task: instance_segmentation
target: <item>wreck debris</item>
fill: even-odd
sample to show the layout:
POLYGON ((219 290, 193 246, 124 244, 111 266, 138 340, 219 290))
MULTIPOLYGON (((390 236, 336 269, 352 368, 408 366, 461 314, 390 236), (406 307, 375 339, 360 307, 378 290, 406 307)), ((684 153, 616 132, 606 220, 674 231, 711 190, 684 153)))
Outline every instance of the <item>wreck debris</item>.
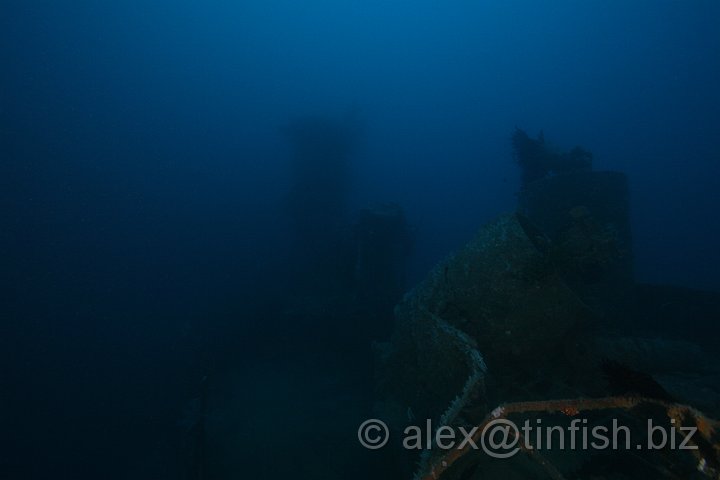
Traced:
POLYGON ((516 368, 525 369, 528 360, 542 356, 552 357, 571 332, 575 332, 579 326, 592 322, 592 315, 581 301, 567 286, 546 254, 547 241, 541 233, 535 229, 519 215, 504 215, 484 226, 471 242, 433 269, 425 281, 409 294, 402 303, 413 302, 467 334, 476 342, 491 369, 512 364, 516 368))
MULTIPOLYGON (((433 269, 425 281, 405 296, 395 310, 395 331, 390 343, 377 345, 379 369, 379 389, 386 405, 396 405, 391 410, 398 412, 410 407, 416 417, 432 419, 440 425, 462 424, 482 417, 487 401, 485 379, 488 369, 498 378, 508 375, 519 376, 527 380, 540 376, 562 376, 583 363, 574 356, 574 347, 580 340, 580 327, 593 322, 593 315, 567 286, 543 252, 547 244, 543 237, 518 215, 504 215, 484 227, 473 241, 433 269)), ((421 464, 429 462, 429 453, 422 453, 421 464)), ((394 428, 399 428, 405 419, 397 418, 394 428)))
MULTIPOLYGON (((694 428, 694 435, 684 435, 687 430, 679 429, 678 433, 686 438, 689 445, 696 447, 689 450, 696 459, 698 471, 709 478, 716 479, 720 477, 720 422, 707 417, 701 412, 688 405, 671 403, 656 399, 640 397, 604 397, 602 398, 582 398, 508 403, 495 408, 479 425, 473 437, 474 444, 479 444, 487 426, 493 421, 502 418, 506 419, 511 415, 517 413, 526 414, 541 413, 570 412, 574 415, 589 411, 610 410, 630 411, 635 408, 645 405, 660 407, 674 425, 694 428)), ((474 450, 471 443, 462 448, 453 450, 435 460, 416 475, 416 480, 432 480, 461 478, 463 471, 456 472, 451 469, 461 459, 474 450)), ((537 456, 532 450, 520 449, 525 453, 534 457, 554 480, 564 478, 552 464, 537 456)), ((466 464, 463 469, 468 469, 466 464)))
MULTIPOLYGON (((625 467, 639 465, 663 478, 720 477, 720 424, 690 405, 690 401, 713 415, 712 395, 703 403, 674 382, 680 360, 694 374, 700 369, 715 376, 717 370, 697 345, 673 335, 672 339, 614 337, 608 329, 634 287, 627 178, 620 172, 591 172, 592 154, 578 147, 567 153, 553 152, 541 136, 534 140, 518 129, 513 137, 516 159, 524 171, 518 213, 501 216, 483 227, 472 241, 435 267, 421 284, 406 295, 395 310, 395 332, 389 342, 377 345, 379 369, 379 393, 389 411, 413 413, 394 417, 394 429, 416 418, 426 418, 439 428, 477 427, 480 433, 493 420, 521 417, 567 419, 585 413, 601 424, 613 410, 632 422, 630 428, 639 429, 643 420, 660 418, 664 423, 696 428, 698 437, 682 437, 696 447, 692 454, 662 451, 643 457, 635 451, 622 452, 625 467), (670 366, 661 381, 654 377, 657 372, 646 366, 659 358, 670 366)), ((540 467, 550 479, 561 480, 573 470, 580 473, 567 478, 610 478, 605 474, 622 472, 599 467, 604 457, 579 454, 561 459, 528 446, 515 463, 499 465, 475 456, 468 447, 462 450, 423 449, 419 457, 415 480, 463 480, 488 477, 488 471, 504 477, 517 468, 518 475, 540 467)))
POLYGON ((356 300, 365 317, 365 328, 376 338, 385 338, 389 333, 388 328, 391 324, 393 308, 402 296, 405 286, 405 277, 406 263, 410 248, 410 233, 401 207, 396 204, 385 204, 361 211, 355 227, 355 244, 354 279, 356 300))
POLYGON ((293 244, 296 251, 293 257, 302 260, 292 269, 303 273, 302 277, 309 290, 320 289, 331 289, 335 285, 348 283, 345 268, 342 232, 343 226, 347 224, 348 202, 351 180, 350 160, 359 142, 359 126, 355 117, 339 118, 319 116, 305 116, 294 120, 280 130, 292 148, 292 179, 287 204, 294 235, 293 244))
POLYGON ((522 183, 524 187, 551 174, 557 174, 578 171, 591 170, 593 154, 578 146, 567 152, 561 152, 551 149, 546 143, 542 131, 535 140, 531 138, 523 130, 516 128, 511 140, 515 159, 522 170, 522 183))
POLYGON ((526 159, 520 162, 525 180, 519 193, 518 211, 554 243, 554 260, 563 272, 563 277, 574 291, 597 312, 604 314, 615 309, 617 302, 632 289, 633 282, 633 260, 629 208, 629 191, 627 177, 622 172, 602 171, 591 171, 589 161, 581 168, 556 169, 527 179, 527 168, 522 166, 535 158, 549 155, 539 140, 528 140, 522 131, 517 130, 513 138, 517 158, 526 159), (525 147, 517 147, 518 142, 525 147))

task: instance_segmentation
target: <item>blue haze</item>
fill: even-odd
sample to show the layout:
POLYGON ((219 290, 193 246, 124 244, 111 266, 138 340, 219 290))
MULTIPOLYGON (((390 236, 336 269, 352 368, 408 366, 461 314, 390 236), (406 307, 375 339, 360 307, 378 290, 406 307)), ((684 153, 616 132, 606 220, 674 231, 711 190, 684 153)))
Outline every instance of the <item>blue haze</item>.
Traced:
POLYGON ((621 170, 629 175, 637 280, 720 290, 720 221, 720 3, 713 1, 404 1, 290 0, 114 2, 6 0, 0 14, 0 201, 3 283, 0 349, 2 357, 0 477, 40 478, 55 470, 61 477, 176 478, 162 460, 165 446, 153 435, 181 415, 180 397, 188 396, 206 368, 253 357, 238 353, 249 333, 269 328, 262 312, 279 294, 289 237, 284 220, 291 148, 278 130, 292 118, 309 114, 338 115, 356 108, 366 125, 363 144, 353 158, 352 209, 390 200, 401 204, 416 236, 409 281, 414 284, 438 260, 468 239, 486 221, 515 207, 520 174, 511 157, 510 137, 515 125, 565 148, 580 144, 594 153, 595 169, 621 170))

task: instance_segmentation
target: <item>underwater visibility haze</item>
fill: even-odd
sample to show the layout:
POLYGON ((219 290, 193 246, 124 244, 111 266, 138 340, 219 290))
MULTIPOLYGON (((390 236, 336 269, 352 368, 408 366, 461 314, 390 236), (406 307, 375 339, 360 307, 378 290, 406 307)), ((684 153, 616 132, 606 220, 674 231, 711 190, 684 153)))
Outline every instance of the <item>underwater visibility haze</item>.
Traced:
POLYGON ((65 2, 5 0, 0 10, 0 189, 2 298, 0 316, 0 479, 16 480, 48 478, 163 479, 535 479, 720 478, 720 214, 720 3, 713 0, 674 1, 306 0, 65 2), (623 425, 621 445, 569 447, 574 428, 607 430, 623 425), (499 421, 518 429, 506 439, 527 444, 487 447, 485 434, 499 421), (439 432, 452 432, 462 444, 445 448, 439 432), (550 427, 567 442, 550 444, 544 426, 550 427))

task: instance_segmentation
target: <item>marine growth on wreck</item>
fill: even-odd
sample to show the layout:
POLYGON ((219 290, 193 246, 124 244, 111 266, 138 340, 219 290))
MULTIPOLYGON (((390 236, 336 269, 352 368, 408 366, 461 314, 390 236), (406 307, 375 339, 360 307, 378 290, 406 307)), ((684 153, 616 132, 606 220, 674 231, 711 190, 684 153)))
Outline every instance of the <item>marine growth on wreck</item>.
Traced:
POLYGON ((396 449, 414 467, 415 479, 544 478, 622 478, 629 473, 635 478, 720 478, 720 433, 715 419, 720 415, 718 396, 699 397, 694 394, 701 383, 711 390, 720 372, 718 365, 707 363, 705 347, 684 336, 681 324, 666 332, 633 331, 622 324, 640 302, 633 276, 627 178, 621 172, 591 171, 592 154, 578 146, 567 152, 550 151, 542 134, 535 140, 517 128, 511 139, 515 158, 523 177, 517 212, 504 214, 482 227, 476 237, 436 266, 424 280, 407 293, 395 310, 395 330, 390 340, 376 344, 379 398, 376 406, 378 417, 387 419, 392 432, 401 433, 417 418, 433 419, 435 432, 448 428, 474 431, 473 441, 485 440, 484 432, 500 420, 567 429, 574 419, 585 427, 606 429, 621 418, 637 438, 643 438, 645 422, 655 422, 666 427, 683 425, 682 438, 691 446, 682 452, 669 447, 638 451, 546 448, 517 431, 510 431, 516 441, 522 439, 522 455, 501 461, 478 448, 444 449, 434 444, 419 454, 396 449), (413 417, 400 414, 407 409, 413 417))

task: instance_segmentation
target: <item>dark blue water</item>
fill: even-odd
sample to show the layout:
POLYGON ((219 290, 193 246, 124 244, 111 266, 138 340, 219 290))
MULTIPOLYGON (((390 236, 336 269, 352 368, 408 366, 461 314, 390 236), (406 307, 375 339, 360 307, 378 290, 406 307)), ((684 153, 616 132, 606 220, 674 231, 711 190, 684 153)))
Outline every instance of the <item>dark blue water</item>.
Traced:
POLYGON ((341 323, 352 289, 325 295, 305 261, 308 257, 293 226, 293 203, 306 215, 313 207, 292 197, 297 150, 282 128, 299 118, 353 119, 359 125, 344 174, 342 212, 304 229, 305 235, 352 231, 360 209, 391 201, 401 206, 413 241, 404 265, 406 290, 419 282, 435 263, 468 240, 487 221, 516 207, 521 174, 512 156, 510 137, 517 126, 566 150, 578 144, 593 152, 594 169, 623 171, 629 178, 635 281, 714 292, 719 290, 720 190, 720 4, 713 1, 572 2, 364 1, 57 2, 4 1, 0 18, 0 243, 2 300, 0 314, 0 478, 282 478, 339 478, 344 477, 409 478, 389 455, 370 455, 357 446, 355 426, 370 414, 374 400, 370 340, 388 336, 390 324, 341 323))

